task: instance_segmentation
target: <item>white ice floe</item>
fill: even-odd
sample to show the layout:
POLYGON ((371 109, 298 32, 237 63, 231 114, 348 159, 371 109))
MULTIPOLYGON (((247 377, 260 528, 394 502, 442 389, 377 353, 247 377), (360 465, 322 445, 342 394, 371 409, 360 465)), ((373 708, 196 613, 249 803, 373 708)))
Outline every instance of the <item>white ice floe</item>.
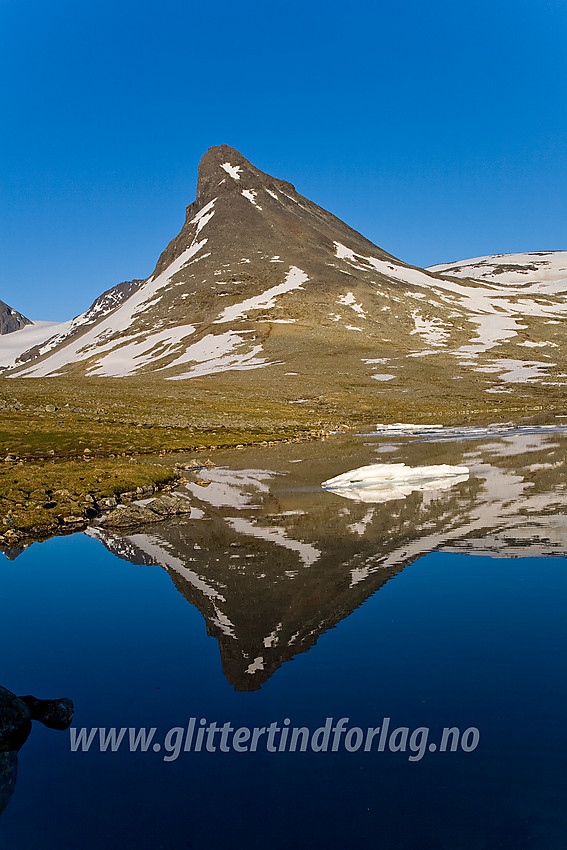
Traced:
POLYGON ((395 436, 401 434, 405 435, 407 434, 437 431, 442 431, 444 427, 440 424, 430 425, 423 425, 406 423, 383 424, 379 423, 375 425, 377 433, 384 433, 390 436, 395 436))
POLYGON ((469 476, 469 468, 446 465, 415 467, 408 467, 403 463, 373 464, 341 474, 322 483, 322 487, 346 498, 367 503, 379 503, 404 498, 416 491, 434 491, 447 489, 458 483, 466 481, 469 476))
POLYGON ((227 162, 222 164, 221 163, 221 168, 225 170, 234 180, 240 180, 240 176, 241 166, 234 166, 227 162))

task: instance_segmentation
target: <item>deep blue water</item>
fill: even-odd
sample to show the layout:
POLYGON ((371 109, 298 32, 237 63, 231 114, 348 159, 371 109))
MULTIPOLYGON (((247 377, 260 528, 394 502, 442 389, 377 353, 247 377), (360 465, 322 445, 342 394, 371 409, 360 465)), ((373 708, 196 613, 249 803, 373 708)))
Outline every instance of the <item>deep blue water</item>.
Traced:
POLYGON ((328 718, 348 717, 352 726, 377 726, 388 715, 393 726, 430 727, 433 738, 444 727, 479 728, 481 741, 473 752, 428 753, 414 763, 402 752, 182 753, 176 761, 164 763, 162 753, 96 752, 70 753, 68 734, 37 725, 20 752, 16 789, 0 820, 0 849, 5 850, 120 848, 143 850, 202 848, 379 848, 385 850, 556 850, 567 847, 566 760, 567 558, 500 558, 436 552, 414 560, 336 625, 318 636, 317 644, 283 664, 257 691, 237 692, 224 675, 216 639, 208 635, 202 614, 175 589, 168 574, 159 565, 138 566, 113 556, 96 540, 80 534, 35 545, 10 562, 0 556, 2 684, 15 693, 72 697, 76 706, 75 727, 157 727, 163 733, 193 717, 251 727, 290 718, 292 725, 316 728, 328 718))

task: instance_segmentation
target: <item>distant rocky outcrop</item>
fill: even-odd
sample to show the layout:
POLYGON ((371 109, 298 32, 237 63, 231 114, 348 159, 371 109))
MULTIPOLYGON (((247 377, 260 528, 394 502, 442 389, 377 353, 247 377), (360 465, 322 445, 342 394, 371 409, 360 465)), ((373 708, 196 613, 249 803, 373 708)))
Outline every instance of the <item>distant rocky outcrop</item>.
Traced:
POLYGON ((0 299, 0 335, 8 334, 16 331, 28 325, 33 324, 29 319, 22 314, 14 310, 0 299))

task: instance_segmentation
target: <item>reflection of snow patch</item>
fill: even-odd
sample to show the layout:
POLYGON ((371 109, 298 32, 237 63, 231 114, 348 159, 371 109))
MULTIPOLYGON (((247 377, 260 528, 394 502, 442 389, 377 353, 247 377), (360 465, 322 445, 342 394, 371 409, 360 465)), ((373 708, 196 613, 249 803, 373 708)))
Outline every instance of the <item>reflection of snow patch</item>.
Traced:
POLYGON ((264 660, 262 656, 258 656, 260 657, 255 658, 253 662, 248 666, 245 672, 248 674, 252 674, 256 672, 264 669, 264 660))
POLYGON ((227 523, 237 532, 250 535, 269 542, 274 543, 297 553, 305 567, 309 567, 318 560, 321 554, 320 550, 310 544, 295 540, 288 537, 285 529, 277 527, 265 527, 256 525, 252 522, 243 518, 240 517, 236 518, 227 518, 227 523))
POLYGON ((206 471, 206 479, 211 482, 205 487, 194 482, 189 482, 184 486, 198 499, 215 507, 231 507, 239 509, 258 507, 262 500, 261 493, 269 493, 269 486, 267 482, 272 478, 274 473, 264 470, 247 469, 243 470, 232 470, 220 468, 215 468, 206 471))

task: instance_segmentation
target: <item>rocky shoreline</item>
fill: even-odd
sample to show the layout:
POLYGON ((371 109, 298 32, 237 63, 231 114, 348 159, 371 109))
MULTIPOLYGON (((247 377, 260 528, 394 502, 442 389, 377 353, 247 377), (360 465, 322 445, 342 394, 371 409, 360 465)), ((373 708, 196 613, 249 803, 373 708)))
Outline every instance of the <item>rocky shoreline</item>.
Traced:
MULTIPOLYGON (((107 528, 125 529, 158 522, 180 515, 190 513, 191 507, 187 496, 171 493, 178 486, 187 482, 185 474, 216 466, 208 457, 206 460, 192 460, 174 463, 173 468, 163 467, 167 472, 167 480, 157 484, 142 483, 134 489, 98 497, 92 492, 73 494, 63 486, 53 491, 40 490, 45 500, 41 507, 45 509, 56 509, 59 504, 68 507, 48 521, 35 522, 18 527, 15 523, 16 518, 13 510, 9 509, 2 519, 0 527, 0 549, 9 559, 33 542, 39 542, 55 536, 62 536, 85 530, 90 524, 95 523, 107 528)), ((257 446, 275 446, 281 443, 298 443, 320 439, 333 433, 323 429, 312 429, 299 435, 281 440, 260 441, 257 446)), ((10 453, 3 459, 6 464, 22 466, 22 459, 10 453)), ((92 470, 96 469, 97 459, 88 454, 82 458, 92 470)), ((205 451, 213 451, 224 446, 201 446, 205 451)), ((230 447, 237 449, 245 448, 244 443, 230 447)), ((342 425, 337 430, 347 430, 348 426, 342 425)))
MULTIPOLYGON (((121 527, 138 524, 134 518, 141 507, 135 504, 137 500, 144 500, 158 493, 168 494, 172 488, 168 483, 160 488, 150 484, 139 487, 134 491, 128 491, 97 500, 88 492, 83 498, 82 514, 58 515, 54 522, 37 524, 23 529, 10 527, 11 511, 4 517, 3 524, 9 526, 0 535, 0 551, 10 550, 21 545, 83 530, 93 521, 104 516, 111 517, 121 514, 125 521, 113 525, 111 520, 108 527, 121 527), (126 521, 128 517, 132 518, 131 522, 126 521)), ((167 516, 164 502, 164 511, 161 520, 167 516)), ((66 491, 62 489, 58 494, 65 495, 66 491)), ((145 510, 148 515, 151 511, 145 510)))

